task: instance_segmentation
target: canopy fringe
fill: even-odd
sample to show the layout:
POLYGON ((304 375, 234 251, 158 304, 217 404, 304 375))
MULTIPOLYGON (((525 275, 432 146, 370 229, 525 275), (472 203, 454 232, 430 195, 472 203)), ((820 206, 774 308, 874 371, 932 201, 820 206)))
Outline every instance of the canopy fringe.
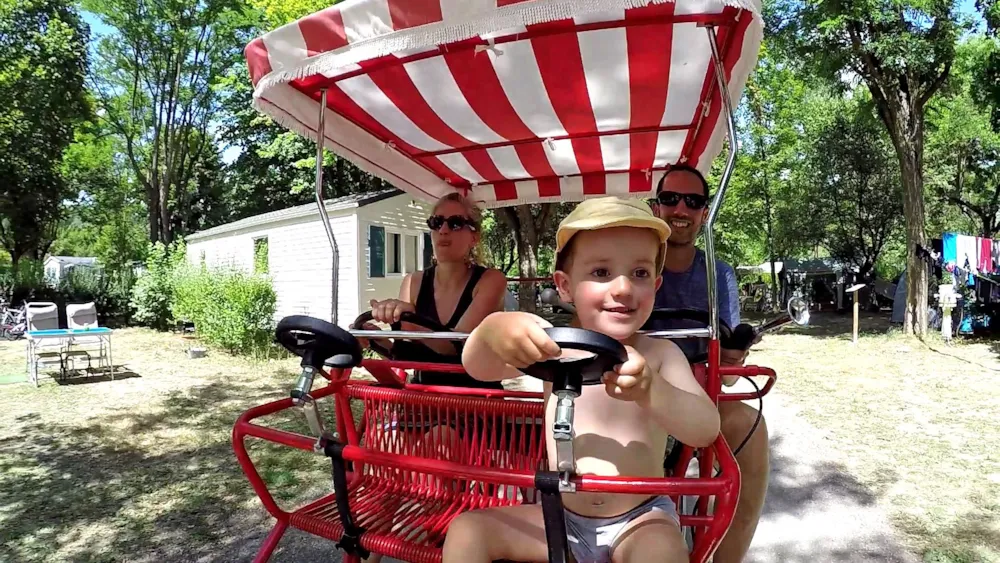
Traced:
MULTIPOLYGON (((262 93, 275 86, 319 74, 334 76, 344 71, 345 67, 394 53, 452 43, 504 30, 613 10, 644 7, 651 4, 664 4, 676 0, 538 0, 530 3, 516 4, 497 9, 490 14, 473 16, 466 22, 441 22, 398 31, 356 42, 344 47, 306 59, 289 68, 274 69, 259 81, 254 92, 254 98, 260 97, 262 93)), ((756 0, 721 0, 724 5, 748 11, 759 17, 760 5, 756 0)), ((298 22, 292 22, 288 26, 295 26, 298 22)))

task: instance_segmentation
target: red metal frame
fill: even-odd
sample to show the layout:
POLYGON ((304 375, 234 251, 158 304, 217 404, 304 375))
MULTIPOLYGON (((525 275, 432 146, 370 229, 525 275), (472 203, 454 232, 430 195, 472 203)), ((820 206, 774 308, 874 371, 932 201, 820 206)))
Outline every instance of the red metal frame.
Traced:
MULTIPOLYGON (((397 453, 368 448, 369 441, 387 438, 378 434, 386 419, 385 406, 405 397, 412 404, 436 403, 439 413, 463 408, 472 413, 487 411, 513 413, 537 409, 536 415, 545 419, 540 393, 500 391, 489 389, 450 388, 408 384, 403 388, 391 388, 363 381, 349 381, 350 370, 337 370, 325 375, 331 382, 311 395, 317 400, 334 396, 338 434, 347 445, 343 458, 356 464, 348 476, 352 507, 360 519, 397 518, 386 507, 411 493, 389 490, 396 487, 365 489, 367 477, 373 472, 382 476, 382 483, 393 482, 400 471, 451 480, 508 486, 523 492, 533 490, 535 471, 529 464, 538 454, 544 456, 544 438, 523 462, 530 466, 503 469, 483 465, 493 458, 514 455, 500 450, 496 439, 480 445, 479 458, 462 463, 430 457, 410 440, 393 438, 397 453), (350 398, 365 400, 365 411, 356 422, 350 408, 350 398), (394 475, 385 479, 386 470, 394 475)), ((671 496, 679 506, 680 496, 698 496, 696 515, 681 515, 681 525, 693 527, 696 540, 690 561, 706 562, 718 546, 734 516, 740 488, 739 468, 728 445, 720 434, 712 446, 699 450, 699 479, 683 477, 696 452, 686 445, 674 473, 679 477, 649 478, 578 476, 573 479, 578 491, 671 496)), ((279 507, 246 451, 245 438, 252 437, 311 452, 317 443, 315 438, 258 425, 252 421, 293 407, 292 399, 284 399, 249 409, 238 418, 233 431, 233 445, 238 462, 267 511, 276 519, 276 524, 263 543, 254 561, 267 561, 289 525, 332 540, 339 540, 344 531, 336 516, 336 499, 333 493, 290 512, 279 507)), ((363 535, 362 544, 368 549, 410 561, 436 563, 441 559, 437 546, 419 545, 384 533, 363 535)), ((762 394, 773 385, 773 370, 754 366, 720 369, 718 340, 710 342, 710 362, 702 370, 707 391, 714 401, 727 400, 719 391, 722 375, 767 375, 770 379, 762 394)), ((450 497, 440 501, 440 490, 435 499, 444 503, 445 511, 422 523, 442 537, 449 521, 462 511, 485 506, 450 497)), ((381 360, 364 361, 365 368, 424 369, 462 373, 462 366, 381 360)), ((405 517, 417 522, 422 508, 405 517)), ((353 563, 359 559, 345 554, 344 562, 353 563)), ((426 490, 416 488, 411 494, 427 494, 426 490)))

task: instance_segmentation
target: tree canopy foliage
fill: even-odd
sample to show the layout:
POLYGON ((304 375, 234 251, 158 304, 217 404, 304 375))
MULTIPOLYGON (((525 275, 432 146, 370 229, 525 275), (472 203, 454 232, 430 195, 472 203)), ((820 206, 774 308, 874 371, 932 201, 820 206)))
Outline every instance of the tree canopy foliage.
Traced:
MULTIPOLYGON (((315 143, 280 127, 252 108, 252 87, 241 49, 253 38, 330 5, 329 0, 83 0, 82 8, 108 28, 92 39, 76 4, 58 0, 0 0, 0 150, 0 244, 13 260, 41 257, 48 252, 97 256, 112 268, 125 268, 145 259, 149 241, 167 242, 222 223, 311 201, 315 184, 315 143)), ((754 265, 792 258, 831 257, 855 266, 864 278, 895 275, 917 263, 914 248, 947 229, 995 237, 1000 230, 1000 51, 997 47, 1000 9, 993 0, 978 2, 985 26, 976 31, 953 2, 904 0, 772 0, 765 3, 766 33, 759 61, 738 106, 739 161, 716 229, 719 255, 734 265, 754 265)), ((534 276, 550 273, 553 229, 569 206, 537 205, 500 209, 487 213, 484 236, 488 256, 509 275, 534 276)), ((382 189, 387 185, 326 150, 323 156, 324 194, 331 197, 382 189)), ((920 333, 922 321, 921 290, 911 293, 909 328, 920 333)), ((918 276, 911 277, 912 289, 928 285, 918 276)), ((721 158, 709 179, 718 181, 721 158)))
POLYGON ((45 254, 56 236, 58 221, 62 213, 62 201, 69 193, 60 171, 64 152, 73 139, 74 127, 90 115, 91 109, 83 84, 88 67, 87 51, 88 31, 70 1, 62 0, 0 0, 0 109, 0 194, 0 243, 15 263, 23 256, 38 258, 45 254))

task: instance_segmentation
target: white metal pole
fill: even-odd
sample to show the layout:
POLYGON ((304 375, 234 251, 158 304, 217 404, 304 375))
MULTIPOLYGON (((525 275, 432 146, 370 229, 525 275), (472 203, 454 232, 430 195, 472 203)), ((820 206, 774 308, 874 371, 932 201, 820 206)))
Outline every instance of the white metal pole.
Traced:
POLYGON ((317 134, 316 171, 315 200, 318 206, 332 252, 332 304, 331 321, 334 325, 338 324, 338 316, 339 294, 338 290, 339 264, 339 250, 325 205, 323 194, 323 162, 325 138, 325 113, 327 106, 327 89, 322 89, 320 98, 317 134))

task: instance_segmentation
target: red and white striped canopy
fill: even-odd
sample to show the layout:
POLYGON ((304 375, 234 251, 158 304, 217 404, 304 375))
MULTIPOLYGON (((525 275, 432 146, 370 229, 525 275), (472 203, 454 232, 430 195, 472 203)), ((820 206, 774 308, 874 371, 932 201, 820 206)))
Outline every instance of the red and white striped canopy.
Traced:
POLYGON ((737 103, 748 75, 755 66, 762 34, 757 0, 349 0, 280 28, 250 43, 245 51, 254 87, 254 106, 284 126, 315 140, 322 89, 327 91, 326 146, 363 169, 422 199, 433 200, 458 189, 487 207, 554 201, 575 201, 604 194, 649 197, 663 169, 680 161, 706 172, 722 147, 725 125, 706 26, 714 27, 733 103, 737 103))

